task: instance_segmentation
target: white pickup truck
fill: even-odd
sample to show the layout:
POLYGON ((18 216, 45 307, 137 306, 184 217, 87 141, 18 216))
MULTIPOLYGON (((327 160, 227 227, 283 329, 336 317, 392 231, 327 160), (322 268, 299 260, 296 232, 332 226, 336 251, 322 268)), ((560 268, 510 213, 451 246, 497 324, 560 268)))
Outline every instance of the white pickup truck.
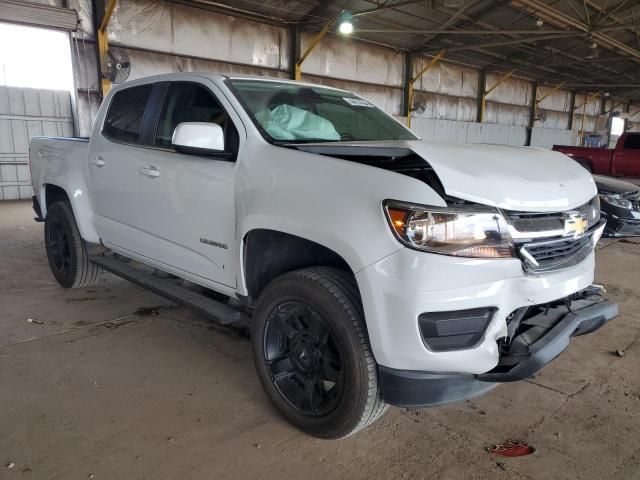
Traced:
POLYGON ((50 268, 64 288, 90 286, 104 268, 232 324, 249 315, 255 366, 262 385, 274 405, 292 424, 317 437, 338 438, 353 434, 381 417, 389 404, 407 407, 436 405, 476 397, 500 383, 528 378, 568 347, 570 337, 592 332, 617 315, 617 306, 605 299, 594 285, 594 247, 603 230, 595 184, 588 172, 561 153, 538 149, 422 142, 400 123, 352 92, 292 81, 207 74, 185 73, 144 78, 112 88, 100 107, 91 138, 34 138, 29 146, 37 220, 45 221, 45 242, 50 268))

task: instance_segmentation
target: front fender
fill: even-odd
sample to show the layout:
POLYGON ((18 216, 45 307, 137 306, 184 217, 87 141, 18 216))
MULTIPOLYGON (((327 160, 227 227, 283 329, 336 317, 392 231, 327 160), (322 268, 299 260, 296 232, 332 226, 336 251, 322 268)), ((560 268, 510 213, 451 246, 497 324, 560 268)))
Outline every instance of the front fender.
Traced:
MULTIPOLYGON (((382 203, 386 198, 445 207, 445 201, 431 188, 421 181, 393 172, 344 160, 263 144, 249 145, 239 165, 236 181, 236 205, 239 272, 243 272, 242 255, 242 242, 248 232, 255 229, 275 230, 315 242, 333 251, 343 259, 354 273, 402 248, 391 232, 384 215, 382 203)), ((247 289, 243 277, 238 288, 247 289)))

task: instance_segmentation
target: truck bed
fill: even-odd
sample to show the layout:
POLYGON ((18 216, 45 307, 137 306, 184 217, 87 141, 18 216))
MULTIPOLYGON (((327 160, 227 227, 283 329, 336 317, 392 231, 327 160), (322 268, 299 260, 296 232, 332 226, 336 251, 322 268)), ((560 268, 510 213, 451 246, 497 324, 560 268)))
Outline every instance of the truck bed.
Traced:
POLYGON ((561 152, 572 158, 584 166, 589 168, 593 173, 606 175, 610 174, 611 162, 614 151, 613 149, 586 147, 581 147, 562 145, 554 145, 553 150, 561 152))
MULTIPOLYGON (((89 200, 87 196, 88 192, 86 181, 88 177, 89 139, 76 137, 35 137, 30 141, 29 157, 34 194, 37 199, 42 211, 42 215, 46 216, 46 204, 45 193, 48 185, 63 186, 69 196, 74 195, 78 201, 74 203, 74 212, 77 218, 88 218, 92 224, 93 219, 89 200), (77 206, 87 204, 84 208, 77 206)), ((86 232, 80 233, 87 233, 87 237, 95 241, 96 234, 92 236, 86 232)))

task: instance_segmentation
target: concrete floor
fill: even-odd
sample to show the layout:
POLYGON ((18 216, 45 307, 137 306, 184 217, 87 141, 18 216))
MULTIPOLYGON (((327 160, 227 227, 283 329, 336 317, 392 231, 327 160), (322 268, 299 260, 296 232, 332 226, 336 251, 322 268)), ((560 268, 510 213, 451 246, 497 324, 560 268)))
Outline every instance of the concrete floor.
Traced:
POLYGON ((622 316, 595 334, 574 339, 569 350, 534 379, 499 387, 484 397, 457 405, 417 411, 393 408, 381 422, 354 437, 339 442, 317 440, 299 433, 278 417, 264 397, 255 375, 248 340, 216 329, 207 320, 112 276, 92 289, 63 291, 49 273, 42 240, 42 225, 33 222, 29 203, 0 203, 0 479, 48 479, 322 479, 507 479, 636 479, 640 477, 640 282, 640 243, 605 242, 599 250, 597 279, 620 304, 622 316), (531 456, 509 459, 491 457, 484 447, 511 439, 526 441, 538 450, 531 456), (146 307, 158 308, 159 315, 147 315, 146 307))

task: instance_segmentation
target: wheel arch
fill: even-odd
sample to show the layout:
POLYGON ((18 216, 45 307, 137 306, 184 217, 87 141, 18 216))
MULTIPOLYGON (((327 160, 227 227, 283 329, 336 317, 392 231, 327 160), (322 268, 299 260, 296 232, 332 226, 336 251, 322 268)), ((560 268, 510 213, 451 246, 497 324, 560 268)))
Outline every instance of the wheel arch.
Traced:
POLYGON ((71 203, 68 195, 66 191, 61 187, 57 185, 53 184, 45 184, 43 189, 44 191, 44 201, 42 207, 43 207, 43 215, 46 217, 47 212, 54 203, 61 201, 67 201, 71 203))
POLYGON ((74 192, 70 195, 66 189, 57 183, 44 183, 42 187, 42 193, 43 197, 41 203, 42 217, 46 218, 47 212, 51 205, 56 202, 61 201, 68 201, 71 206, 74 216, 76 222, 82 238, 87 242, 96 244, 100 243, 100 237, 97 231, 95 223, 92 205, 88 196, 86 189, 76 188, 74 192))
POLYGON ((293 234, 271 229, 258 228, 248 231, 243 239, 242 270, 246 291, 250 299, 256 299, 267 284, 272 280, 285 273, 303 268, 318 266, 328 266, 347 272, 355 277, 355 273, 343 256, 326 246, 311 240, 293 234))

